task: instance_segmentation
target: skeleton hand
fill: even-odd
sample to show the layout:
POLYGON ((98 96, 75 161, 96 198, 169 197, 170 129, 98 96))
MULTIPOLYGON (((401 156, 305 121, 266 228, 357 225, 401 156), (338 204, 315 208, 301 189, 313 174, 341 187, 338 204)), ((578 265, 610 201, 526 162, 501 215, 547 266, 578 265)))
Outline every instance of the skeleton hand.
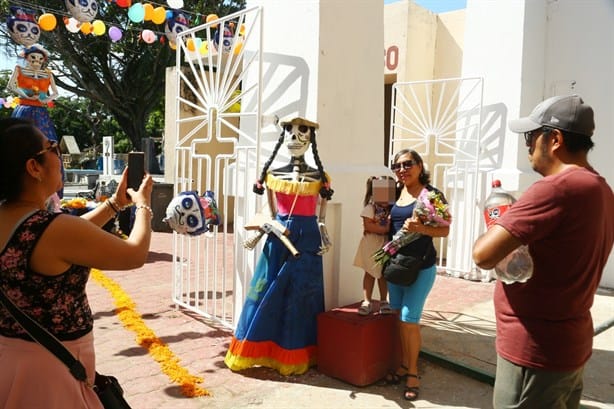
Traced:
POLYGON ((332 246, 332 244, 329 238, 328 232, 325 224, 320 222, 321 223, 318 223, 319 228, 321 237, 321 241, 320 250, 317 255, 321 255, 329 251, 329 250, 332 246))
POLYGON ((252 237, 247 239, 242 243, 244 248, 248 249, 249 250, 253 250, 264 234, 264 231, 260 230, 252 237))

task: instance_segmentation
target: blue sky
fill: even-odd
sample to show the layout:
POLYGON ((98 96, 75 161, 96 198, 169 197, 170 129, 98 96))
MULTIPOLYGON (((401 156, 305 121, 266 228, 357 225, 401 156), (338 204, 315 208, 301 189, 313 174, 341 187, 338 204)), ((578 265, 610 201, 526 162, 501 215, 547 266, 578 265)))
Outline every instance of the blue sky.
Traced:
MULTIPOLYGON (((414 0, 414 2, 427 9, 433 12, 438 13, 455 10, 466 8, 466 0, 414 0)), ((401 0, 384 0, 384 4, 387 4, 399 1, 401 0)))

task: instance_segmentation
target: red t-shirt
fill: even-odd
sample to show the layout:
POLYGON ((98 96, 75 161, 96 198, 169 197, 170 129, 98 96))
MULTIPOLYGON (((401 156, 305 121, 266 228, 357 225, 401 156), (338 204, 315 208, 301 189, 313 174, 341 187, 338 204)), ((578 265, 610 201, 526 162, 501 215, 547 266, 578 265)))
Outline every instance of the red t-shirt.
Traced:
POLYGON ((526 282, 507 285, 497 282, 494 297, 497 328, 496 349, 503 358, 522 366, 557 371, 573 370, 582 366, 590 358, 592 350, 593 328, 590 309, 607 260, 612 250, 614 239, 614 195, 604 178, 591 169, 573 167, 558 174, 545 177, 531 186, 520 198, 497 222, 524 244, 528 244, 534 264, 533 277, 526 282))

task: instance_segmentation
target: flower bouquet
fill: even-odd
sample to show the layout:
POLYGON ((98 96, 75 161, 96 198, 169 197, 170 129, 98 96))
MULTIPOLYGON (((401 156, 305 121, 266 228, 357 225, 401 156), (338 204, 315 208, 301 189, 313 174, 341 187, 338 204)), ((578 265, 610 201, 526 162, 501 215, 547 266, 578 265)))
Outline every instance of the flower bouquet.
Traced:
MULTIPOLYGON (((451 222, 451 216, 449 212, 448 205, 443 198, 441 193, 437 191, 430 191, 424 188, 418 197, 414 212, 414 216, 420 220, 424 225, 435 226, 448 226, 451 222)), ((401 229, 393 236, 392 240, 388 242, 380 249, 375 252, 372 257, 377 265, 385 265, 401 248, 422 236, 422 233, 411 232, 401 229)))

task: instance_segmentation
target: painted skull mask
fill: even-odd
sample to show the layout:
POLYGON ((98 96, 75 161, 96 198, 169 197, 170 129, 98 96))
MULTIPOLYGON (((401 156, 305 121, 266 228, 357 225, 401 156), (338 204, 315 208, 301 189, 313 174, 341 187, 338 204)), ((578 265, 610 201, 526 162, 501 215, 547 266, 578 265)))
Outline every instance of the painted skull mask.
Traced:
POLYGON ((217 50, 225 53, 229 53, 231 51, 233 42, 234 34, 230 27, 229 28, 228 23, 223 25, 223 30, 217 29, 214 35, 214 44, 217 50), (220 48, 220 42, 221 41, 222 45, 220 48))
POLYGON ((11 14, 7 19, 7 26, 11 39, 16 43, 28 47, 36 43, 40 37, 40 28, 36 20, 34 11, 27 9, 16 7, 11 7, 11 14))
POLYGON ((65 4, 69 12, 74 18, 80 22, 91 22, 96 16, 98 12, 98 5, 96 0, 66 0, 65 4))
POLYGON ((168 18, 165 25, 165 34, 168 40, 170 45, 173 49, 176 48, 176 39, 178 34, 188 29, 189 29, 189 22, 187 16, 180 11, 174 10, 171 13, 171 18, 168 18))
POLYGON ((219 215, 212 191, 207 191, 204 197, 199 196, 196 191, 187 191, 181 193, 172 199, 166 210, 166 216, 163 220, 177 233, 197 236, 210 230, 208 226, 219 224, 219 215))
POLYGON ((297 124, 292 124, 288 123, 283 126, 284 132, 284 140, 287 148, 291 156, 298 157, 304 155, 309 147, 311 140, 311 130, 307 125, 297 124))

